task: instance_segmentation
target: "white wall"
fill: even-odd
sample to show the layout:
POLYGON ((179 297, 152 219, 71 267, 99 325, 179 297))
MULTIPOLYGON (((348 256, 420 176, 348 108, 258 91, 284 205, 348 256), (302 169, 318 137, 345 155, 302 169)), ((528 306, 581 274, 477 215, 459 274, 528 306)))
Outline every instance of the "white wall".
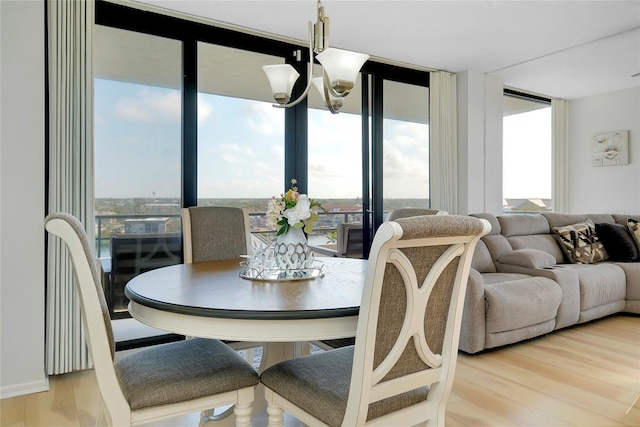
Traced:
POLYGON ((597 96, 569 101, 568 210, 572 213, 640 213, 640 86, 633 88, 597 96), (591 143, 596 133, 614 131, 629 130, 629 149, 630 161, 629 165, 594 167, 591 162, 591 143))
POLYGON ((13 1, 1 0, 0 5, 1 78, 0 131, 0 397, 4 398, 48 389, 48 381, 45 373, 44 348, 45 273, 44 268, 44 168, 45 103, 44 36, 44 1, 13 1))
POLYGON ((502 210, 502 133, 503 111, 503 83, 500 78, 473 71, 466 71, 457 75, 458 139, 458 184, 459 188, 458 201, 458 214, 465 214, 486 212, 500 214, 502 210))

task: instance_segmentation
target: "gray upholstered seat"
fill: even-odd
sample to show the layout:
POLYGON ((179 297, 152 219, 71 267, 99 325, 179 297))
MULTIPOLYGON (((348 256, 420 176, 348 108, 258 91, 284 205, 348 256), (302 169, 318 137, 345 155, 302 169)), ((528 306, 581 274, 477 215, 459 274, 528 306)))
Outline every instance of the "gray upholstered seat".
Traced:
POLYGON ((201 206, 186 208, 182 210, 184 253, 185 263, 238 258, 242 255, 251 253, 250 233, 248 212, 242 208, 214 206, 201 206))
POLYGON ((251 365, 226 345, 216 340, 192 339, 158 346, 131 354, 114 363, 114 339, 105 298, 89 241, 81 223, 73 216, 63 213, 49 215, 45 220, 46 228, 52 234, 60 237, 66 243, 73 262, 89 349, 94 365, 101 395, 106 407, 106 417, 110 425, 121 426, 135 425, 197 411, 202 411, 222 406, 235 405, 236 426, 250 426, 251 405, 258 380, 258 375, 251 365))
POLYGON ((179 402, 257 385, 257 372, 238 353, 218 340, 196 338, 176 343, 155 346, 141 352, 129 354, 115 363, 115 371, 125 397, 133 410, 179 402))
POLYGON ((373 241, 359 317, 355 345, 279 363, 265 370, 261 376, 268 404, 269 427, 281 426, 283 409, 307 424, 315 426, 409 426, 428 421, 430 425, 444 425, 444 413, 455 370, 464 297, 473 251, 480 237, 490 230, 488 221, 462 216, 434 215, 406 218, 384 223, 378 230, 373 241))

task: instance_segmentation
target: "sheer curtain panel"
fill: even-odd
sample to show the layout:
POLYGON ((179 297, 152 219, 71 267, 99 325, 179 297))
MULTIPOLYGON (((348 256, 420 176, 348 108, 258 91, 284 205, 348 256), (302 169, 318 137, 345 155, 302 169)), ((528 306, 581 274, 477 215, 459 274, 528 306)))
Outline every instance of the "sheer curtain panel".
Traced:
POLYGON ((430 181, 431 207, 454 214, 458 211, 457 200, 458 189, 457 170, 457 125, 456 78, 455 74, 441 71, 430 72, 430 181))
MULTIPOLYGON (((93 152, 93 86, 92 63, 92 36, 94 21, 94 1, 49 0, 47 4, 48 46, 48 115, 49 119, 48 182, 48 212, 68 212, 80 219, 86 229, 90 239, 94 239, 93 152)), ((59 374, 88 368, 91 364, 86 346, 84 329, 80 314, 80 306, 75 290, 73 269, 63 244, 59 239, 49 238, 47 250, 47 345, 47 374, 59 374)))

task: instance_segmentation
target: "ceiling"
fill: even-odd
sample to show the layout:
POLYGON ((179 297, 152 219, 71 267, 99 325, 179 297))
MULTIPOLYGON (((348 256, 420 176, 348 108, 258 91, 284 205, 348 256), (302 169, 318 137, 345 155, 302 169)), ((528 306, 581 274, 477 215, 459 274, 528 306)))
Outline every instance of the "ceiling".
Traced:
MULTIPOLYGON (((468 71, 484 73, 502 78, 505 86, 553 98, 573 99, 640 86, 640 77, 630 77, 640 71, 640 0, 628 1, 519 1, 415 1, 324 0, 323 4, 331 22, 330 45, 335 47, 367 53, 378 60, 423 68, 459 72, 468 71)), ((304 44, 308 39, 308 21, 316 21, 316 2, 312 0, 296 1, 134 0, 147 6, 158 7, 194 17, 210 19, 237 27, 304 44)))

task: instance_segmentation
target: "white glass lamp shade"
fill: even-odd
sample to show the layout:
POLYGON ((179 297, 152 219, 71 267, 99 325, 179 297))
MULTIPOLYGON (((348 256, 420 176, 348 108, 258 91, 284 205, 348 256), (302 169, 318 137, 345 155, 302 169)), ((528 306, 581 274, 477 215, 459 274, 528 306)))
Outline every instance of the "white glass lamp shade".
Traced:
POLYGON ((333 48, 329 48, 315 56, 322 65, 334 90, 339 93, 348 92, 354 85, 360 70, 369 57, 369 55, 333 48))
POLYGON ((262 67, 268 79, 276 101, 281 104, 285 104, 289 101, 293 87, 300 74, 289 64, 277 64, 275 65, 266 65, 262 67))
POLYGON ((325 102, 326 107, 334 114, 338 112, 343 105, 342 97, 337 97, 332 94, 330 90, 327 91, 328 95, 328 100, 324 88, 324 81, 323 77, 317 77, 312 79, 312 83, 320 93, 322 98, 325 102))

